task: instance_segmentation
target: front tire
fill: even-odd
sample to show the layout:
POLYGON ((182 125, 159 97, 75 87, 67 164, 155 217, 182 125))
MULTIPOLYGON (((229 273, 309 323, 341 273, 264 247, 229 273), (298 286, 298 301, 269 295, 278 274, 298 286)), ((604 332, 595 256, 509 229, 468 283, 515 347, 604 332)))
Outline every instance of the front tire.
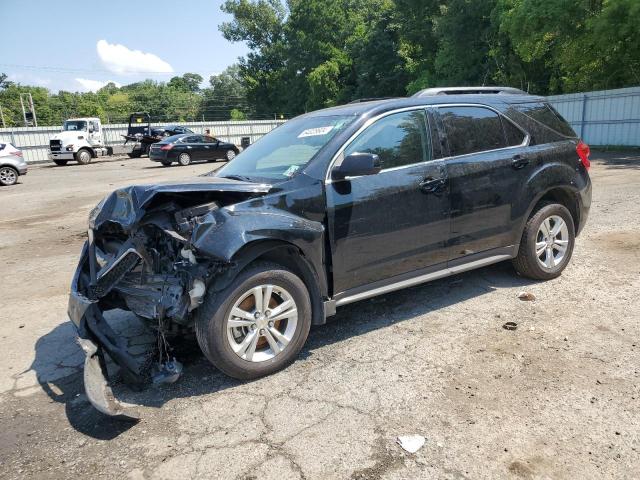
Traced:
POLYGON ((17 170, 9 166, 4 166, 0 168, 0 185, 5 186, 10 186, 16 184, 18 180, 19 174, 17 170))
POLYGON ((524 229, 517 257, 513 261, 514 267, 520 275, 537 280, 548 280, 558 277, 569 263, 575 243, 575 229, 572 216, 566 207, 560 204, 550 203, 542 206, 529 218, 524 229))
POLYGON ((181 153, 178 157, 178 161, 179 165, 184 166, 188 166, 191 162, 191 158, 189 154, 185 152, 181 153))
POLYGON ((86 165, 90 163, 92 159, 92 153, 85 149, 82 149, 76 153, 75 156, 78 163, 82 165, 86 165))
POLYGON ((236 157, 236 153, 235 151, 230 149, 225 153, 225 157, 227 161, 231 161, 232 160, 236 157))
POLYGON ((281 370, 293 362, 306 341, 311 323, 311 305, 308 291, 303 281, 292 272, 274 263, 258 262, 243 270, 228 287, 218 292, 209 291, 202 306, 196 310, 196 331, 198 342, 203 352, 212 364, 229 376, 245 380, 259 378, 281 370))

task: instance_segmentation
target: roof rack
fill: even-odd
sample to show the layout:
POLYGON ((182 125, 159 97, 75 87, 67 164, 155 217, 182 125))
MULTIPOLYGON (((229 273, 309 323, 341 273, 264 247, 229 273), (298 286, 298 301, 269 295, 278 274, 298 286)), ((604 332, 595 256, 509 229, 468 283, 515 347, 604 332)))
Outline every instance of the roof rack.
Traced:
POLYGON ((489 86, 491 87, 482 86, 478 87, 456 87, 434 88, 430 88, 422 90, 414 94, 413 97, 420 97, 436 95, 448 95, 471 94, 506 94, 527 95, 527 93, 519 89, 511 87, 489 86))
POLYGON ((397 97, 370 97, 368 98, 361 98, 350 101, 349 104, 360 103, 372 101, 385 100, 396 98, 397 97))

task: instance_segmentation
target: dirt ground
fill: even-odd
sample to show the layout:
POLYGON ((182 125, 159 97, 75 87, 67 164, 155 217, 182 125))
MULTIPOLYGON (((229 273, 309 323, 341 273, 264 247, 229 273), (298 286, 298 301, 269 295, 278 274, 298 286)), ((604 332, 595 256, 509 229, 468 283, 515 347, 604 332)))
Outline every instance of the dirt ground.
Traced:
MULTIPOLYGON (((640 157, 634 152, 592 154, 593 204, 589 221, 577 244, 571 264, 559 279, 540 284, 517 277, 508 262, 344 307, 328 325, 314 328, 300 358, 287 370, 254 382, 234 382, 212 368, 193 344, 184 347, 185 374, 176 384, 134 392, 120 385, 115 392, 125 400, 140 405, 141 421, 136 424, 115 421, 99 414, 87 403, 82 384, 82 356, 66 314, 68 288, 85 235, 87 214, 104 194, 122 185, 184 178, 211 170, 211 164, 161 168, 145 159, 96 162, 88 166, 33 167, 17 186, 0 188, 0 283, 0 478, 94 478, 321 479, 640 478, 640 157), (424 435, 427 443, 415 454, 406 453, 395 443, 398 435, 424 435), (524 290, 537 296, 533 302, 519 301, 517 294, 524 290), (515 332, 501 327, 510 321, 518 323, 515 332)), ((137 324, 129 325, 123 313, 112 320, 128 336, 131 349, 143 349, 149 340, 137 324)))

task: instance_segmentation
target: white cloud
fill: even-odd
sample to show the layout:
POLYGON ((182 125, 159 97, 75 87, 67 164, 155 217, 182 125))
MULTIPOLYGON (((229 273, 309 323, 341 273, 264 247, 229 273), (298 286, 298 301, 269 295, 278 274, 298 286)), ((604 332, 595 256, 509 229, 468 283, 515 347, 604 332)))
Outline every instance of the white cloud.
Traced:
POLYGON ((173 69, 171 65, 152 53, 147 53, 137 50, 131 50, 125 46, 120 44, 111 44, 102 39, 98 41, 96 46, 98 55, 100 59, 108 70, 118 74, 141 73, 172 73, 173 69))
POLYGON ((95 92, 109 83, 114 83, 118 88, 122 85, 117 82, 109 80, 107 81, 94 80, 90 79, 79 78, 75 78, 76 82, 77 82, 82 86, 85 91, 90 91, 95 92))

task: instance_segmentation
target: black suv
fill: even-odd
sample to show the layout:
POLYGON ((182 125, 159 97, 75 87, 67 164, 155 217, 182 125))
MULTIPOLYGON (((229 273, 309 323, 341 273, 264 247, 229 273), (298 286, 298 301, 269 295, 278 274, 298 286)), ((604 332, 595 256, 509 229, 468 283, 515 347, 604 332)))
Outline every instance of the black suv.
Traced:
POLYGON ((125 343, 110 327, 102 313, 114 309, 130 310, 154 326, 163 340, 195 331, 201 349, 212 363, 230 376, 247 380, 276 372, 292 362, 304 344, 312 324, 321 324, 342 305, 505 260, 512 260, 517 273, 537 280, 558 277, 571 258, 575 237, 585 225, 590 205, 589 149, 545 99, 509 89, 473 89, 426 90, 413 97, 359 102, 302 115, 276 128, 215 173, 188 182, 127 187, 113 192, 92 211, 89 220, 89 235, 73 283, 68 314, 78 329, 81 344, 87 353, 85 380, 89 398, 102 412, 118 413, 118 406, 104 389, 104 351, 120 366, 126 379, 143 383, 160 370, 175 370, 176 362, 147 368, 128 353, 125 343))

